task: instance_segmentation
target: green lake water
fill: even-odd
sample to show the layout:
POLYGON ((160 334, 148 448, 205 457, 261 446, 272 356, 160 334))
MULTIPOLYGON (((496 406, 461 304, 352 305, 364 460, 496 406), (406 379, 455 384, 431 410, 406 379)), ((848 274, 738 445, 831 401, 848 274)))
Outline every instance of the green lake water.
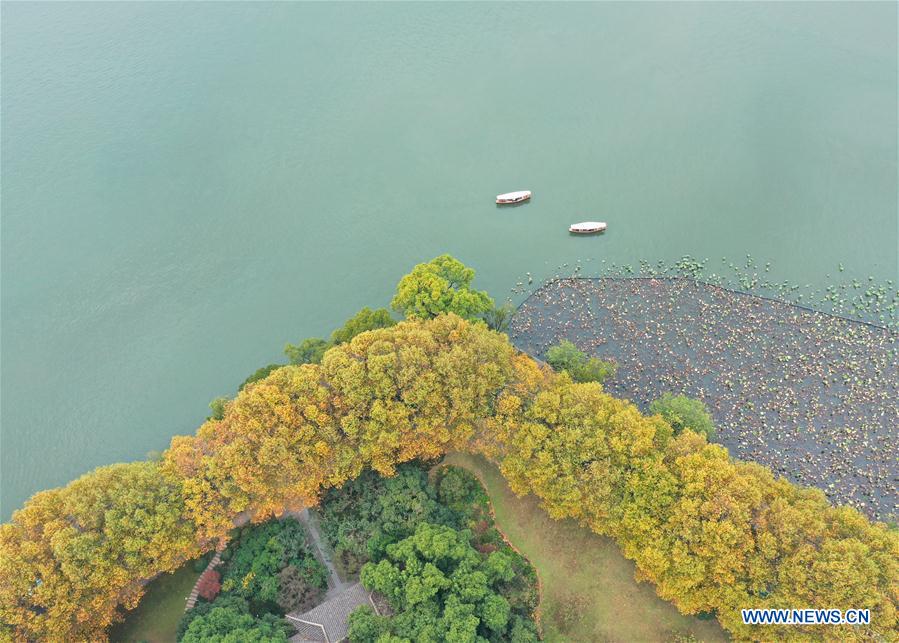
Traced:
POLYGON ((279 359, 284 342, 325 334, 362 306, 386 305, 398 278, 414 264, 448 251, 478 269, 477 283, 501 300, 530 271, 536 283, 581 258, 588 271, 601 262, 751 255, 773 265, 772 277, 822 285, 841 262, 850 276, 897 279, 897 6, 885 3, 389 4, 196 3, 2 3, 2 484, 0 520, 38 489, 59 485, 100 464, 135 459, 166 447, 171 436, 195 431, 214 396, 229 394, 257 367, 279 359), (566 226, 581 220, 606 220, 610 229, 602 237, 571 237, 566 226), (496 209, 496 193, 531 188, 534 200, 519 208, 496 209))

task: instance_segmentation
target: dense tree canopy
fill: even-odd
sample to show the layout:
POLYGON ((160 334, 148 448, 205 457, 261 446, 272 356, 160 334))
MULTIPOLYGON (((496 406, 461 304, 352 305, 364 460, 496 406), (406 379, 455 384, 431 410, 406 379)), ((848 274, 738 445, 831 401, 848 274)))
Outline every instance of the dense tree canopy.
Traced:
POLYGON ((511 562, 505 553, 495 552, 485 559, 470 544, 471 534, 442 525, 419 523, 413 535, 387 547, 384 556, 377 563, 369 562, 362 569, 362 583, 367 589, 376 591, 387 598, 394 613, 388 618, 377 618, 367 609, 351 621, 350 640, 364 642, 390 635, 406 640, 449 641, 508 640, 513 620, 509 601, 497 592, 496 583, 508 580, 512 573, 511 562))
POLYGON ((396 293, 391 303, 392 307, 410 319, 429 319, 444 313, 454 313, 465 319, 473 320, 493 309, 493 301, 486 292, 473 290, 470 286, 475 274, 474 270, 466 266, 448 254, 444 254, 426 263, 416 265, 411 272, 403 277, 397 286, 396 293))
POLYGON ((176 640, 180 642, 191 622, 196 618, 207 615, 215 608, 225 608, 239 612, 249 614, 249 607, 247 601, 243 598, 234 594, 227 594, 217 598, 214 603, 201 600, 196 603, 194 607, 186 611, 179 622, 176 632, 176 640))
POLYGON ((380 583, 381 596, 391 605, 392 616, 382 618, 368 608, 352 616, 352 639, 361 641, 414 640, 445 640, 452 629, 456 637, 447 640, 473 640, 479 631, 489 639, 508 640, 514 630, 520 643, 536 640, 536 626, 532 618, 538 602, 536 572, 524 558, 509 547, 493 527, 488 498, 482 486, 472 474, 460 468, 443 466, 432 468, 427 462, 399 464, 396 476, 385 478, 368 469, 360 477, 326 493, 318 510, 326 537, 337 553, 352 548, 364 564, 363 583, 368 573, 374 578, 388 565, 393 571, 381 580, 393 586, 390 592, 380 583), (411 605, 393 598, 397 590, 428 584, 432 576, 421 577, 422 568, 413 566, 411 560, 395 558, 397 544, 421 540, 425 528, 457 541, 466 561, 435 558, 430 550, 428 563, 443 573, 452 568, 457 573, 447 577, 459 581, 465 576, 464 570, 484 572, 477 577, 486 581, 490 596, 485 595, 482 606, 466 605, 465 609, 477 618, 468 629, 452 617, 459 612, 459 585, 448 586, 440 593, 411 605))
POLYGON ((247 612, 243 612, 233 607, 214 607, 206 614, 200 615, 191 620, 181 639, 181 643, 284 643, 288 640, 286 628, 281 620, 271 615, 256 618, 247 612))
POLYGON ((178 641, 208 639, 235 633, 242 637, 266 636, 272 632, 278 637, 282 632, 289 633, 290 627, 281 617, 289 611, 311 605, 324 594, 327 586, 325 569, 308 547, 304 526, 291 517, 243 527, 234 531, 234 537, 221 553, 221 560, 215 569, 206 569, 196 587, 204 585, 204 579, 212 575, 215 581, 209 593, 199 592, 200 601, 183 615, 178 628, 178 641), (225 627, 237 628, 232 633, 225 627), (192 624, 202 617, 199 625, 192 624))
POLYGON ((226 569, 222 583, 222 591, 235 593, 246 599, 254 612, 275 611, 287 612, 294 608, 293 601, 300 602, 304 597, 299 594, 316 594, 324 591, 327 585, 325 569, 315 557, 307 543, 305 530, 293 517, 242 529, 240 535, 231 542, 223 555, 226 569))
POLYGON ((196 528, 186 515, 179 481, 163 474, 155 462, 103 466, 64 487, 38 493, 0 529, 0 639, 13 633, 20 639, 43 640, 81 640, 94 637, 112 623, 118 604, 133 609, 143 592, 143 582, 161 572, 171 571, 200 552, 194 538, 196 528))
MULTIPOLYGON (((686 613, 713 612, 736 637, 775 639, 826 637, 853 640, 896 638, 899 536, 850 508, 832 508, 820 491, 795 486, 760 466, 732 461, 725 450, 690 430, 677 434, 661 415, 646 417, 633 405, 605 394, 598 383, 575 383, 567 373, 556 374, 513 349, 506 337, 450 314, 427 321, 411 321, 361 334, 325 353, 320 365, 285 366, 247 387, 224 408, 222 419, 204 422, 195 436, 176 437, 161 462, 104 467, 65 487, 36 494, 0 531, 0 634, 21 639, 76 640, 101 637, 121 604, 132 608, 141 594, 142 582, 191 558, 228 535, 235 519, 243 514, 259 522, 290 507, 316 504, 323 490, 356 477, 367 466, 390 476, 400 462, 437 456, 451 448, 483 453, 496 461, 516 491, 535 493, 554 517, 572 517, 615 539, 636 565, 639 578, 654 582, 658 593, 686 613), (740 607, 803 607, 870 608, 870 626, 752 627, 741 624, 740 607)), ((474 618, 502 620, 500 605, 487 616, 485 606, 447 605, 459 627, 469 627, 474 618)), ((412 599, 442 584, 435 575, 436 585, 421 584, 413 592, 412 599)))
POLYGON ((322 487, 336 486, 359 475, 366 464, 383 474, 393 474, 396 464, 416 458, 434 458, 451 448, 464 449, 482 418, 489 416, 499 390, 514 383, 516 369, 535 375, 540 372, 532 360, 516 352, 505 337, 490 332, 481 324, 469 324, 455 316, 442 316, 428 323, 407 323, 361 334, 348 343, 327 351, 320 367, 309 364, 275 370, 267 379, 248 386, 229 405, 223 421, 206 421, 195 436, 174 438, 162 466, 183 481, 186 506, 200 528, 201 537, 213 539, 226 535, 233 517, 247 511, 261 521, 288 508, 316 504, 322 487))
POLYGON ((863 640, 874 632, 895 632, 899 538, 882 524, 873 526, 852 508, 830 508, 822 491, 797 487, 758 465, 732 461, 723 447, 712 445, 690 430, 674 438, 672 427, 659 416, 645 417, 630 403, 607 396, 597 384, 573 384, 565 375, 537 394, 522 414, 522 400, 503 401, 492 426, 504 447, 492 453, 515 491, 539 495, 553 517, 579 519, 598 533, 611 535, 637 564, 639 578, 655 582, 659 594, 686 613, 715 612, 723 626, 738 636, 787 639, 815 634, 863 640), (762 634, 741 622, 740 607, 778 607, 827 604, 847 609, 852 603, 872 609, 872 628, 820 628, 767 627, 762 634), (842 551, 844 567, 840 567, 835 551, 842 551))
POLYGON ((372 555, 381 555, 386 545, 411 535, 420 522, 451 524, 459 522, 453 514, 436 500, 436 492, 429 483, 426 471, 413 463, 399 465, 395 476, 386 478, 368 469, 359 476, 336 489, 330 489, 324 494, 318 511, 321 516, 320 525, 342 571, 347 575, 355 575, 372 555))

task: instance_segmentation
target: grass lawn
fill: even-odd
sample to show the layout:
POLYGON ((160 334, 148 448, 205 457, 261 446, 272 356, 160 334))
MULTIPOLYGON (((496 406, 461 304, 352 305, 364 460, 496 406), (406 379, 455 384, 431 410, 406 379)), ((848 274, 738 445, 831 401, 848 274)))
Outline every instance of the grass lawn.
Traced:
POLYGON ((634 580, 635 564, 623 557, 614 541, 595 534, 572 520, 556 521, 549 517, 534 496, 519 498, 511 491, 498 469, 484 458, 454 452, 446 457, 445 463, 468 468, 482 480, 490 496, 494 508, 497 526, 517 549, 529 559, 535 568, 542 586, 541 620, 546 641, 637 642, 672 641, 679 637, 693 637, 701 641, 725 641, 728 637, 715 620, 702 620, 680 614, 673 605, 659 598, 650 584, 634 580))
POLYGON ((179 621, 184 612, 186 600, 200 574, 194 571, 192 560, 171 574, 163 574, 148 585, 146 593, 136 608, 127 614, 124 622, 116 625, 110 631, 110 640, 114 642, 135 642, 146 641, 152 643, 173 643, 179 621))

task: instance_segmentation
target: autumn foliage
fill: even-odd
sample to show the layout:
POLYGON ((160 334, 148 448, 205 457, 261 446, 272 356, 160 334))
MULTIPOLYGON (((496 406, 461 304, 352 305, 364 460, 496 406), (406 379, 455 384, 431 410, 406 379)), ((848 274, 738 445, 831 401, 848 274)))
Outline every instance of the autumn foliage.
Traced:
POLYGON ((321 365, 286 366, 247 386, 225 406, 221 420, 208 420, 193 437, 176 437, 161 462, 106 466, 63 488, 36 494, 0 531, 0 638, 74 640, 102 637, 119 604, 132 608, 140 597, 142 582, 185 561, 226 536, 235 519, 242 515, 260 521, 292 508, 316 503, 323 489, 358 476, 365 466, 390 475, 398 463, 460 450, 482 453, 496 461, 516 492, 537 494, 553 517, 573 517, 597 532, 611 536, 636 563, 639 577, 654 582, 658 593, 686 613, 715 612, 723 626, 738 637, 767 639, 831 638, 863 640, 896 638, 899 567, 899 537, 881 524, 872 524, 852 508, 831 508, 821 492, 792 485, 761 466, 731 461, 725 449, 686 429, 677 436, 661 416, 644 417, 634 405, 605 394, 598 383, 577 384, 515 350, 506 337, 450 314, 363 333, 325 353, 321 365), (742 625, 739 609, 751 607, 871 608, 870 627, 750 627, 742 625))
POLYGON ((99 638, 114 619, 118 605, 135 608, 143 592, 144 583, 161 572, 172 571, 200 553, 195 538, 196 527, 187 519, 181 482, 164 475, 156 463, 144 462, 101 467, 64 487, 36 493, 21 510, 14 513, 12 522, 0 525, 0 639, 56 641, 73 641, 99 638))
POLYGON ((206 569, 197 581, 196 587, 199 596, 206 600, 212 602, 221 590, 221 576, 219 572, 213 569, 206 569))

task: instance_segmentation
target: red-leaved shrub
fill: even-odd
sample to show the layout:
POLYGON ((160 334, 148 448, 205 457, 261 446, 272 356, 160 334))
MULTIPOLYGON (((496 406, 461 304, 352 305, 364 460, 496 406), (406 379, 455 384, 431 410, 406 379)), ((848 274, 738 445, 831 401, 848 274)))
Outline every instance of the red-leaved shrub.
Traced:
POLYGON ((213 569, 207 569, 201 576, 198 581, 197 588, 199 596, 208 601, 212 601, 217 596, 221 589, 221 576, 219 572, 213 569))

